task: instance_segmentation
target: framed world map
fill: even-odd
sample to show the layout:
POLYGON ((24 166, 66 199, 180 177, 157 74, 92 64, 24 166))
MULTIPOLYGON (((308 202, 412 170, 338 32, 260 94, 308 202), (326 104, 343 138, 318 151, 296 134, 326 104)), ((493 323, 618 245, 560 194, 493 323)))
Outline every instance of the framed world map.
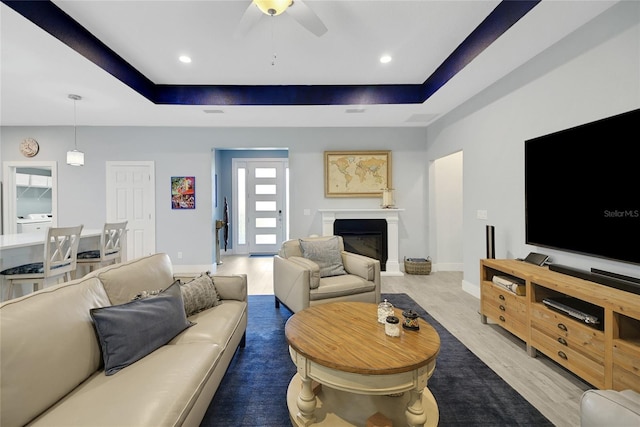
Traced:
POLYGON ((383 189, 391 188, 391 151, 325 151, 325 197, 363 197, 380 198, 383 189))

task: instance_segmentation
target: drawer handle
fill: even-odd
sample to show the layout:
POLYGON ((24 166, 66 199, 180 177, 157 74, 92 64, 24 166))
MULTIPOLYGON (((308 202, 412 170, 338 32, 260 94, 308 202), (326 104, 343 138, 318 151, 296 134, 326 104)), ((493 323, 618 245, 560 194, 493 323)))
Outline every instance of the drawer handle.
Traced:
POLYGON ((560 337, 559 337, 557 341, 561 344, 565 346, 569 345, 568 344, 566 340, 564 338, 560 337))
POLYGON ((557 353, 559 357, 565 360, 569 359, 568 358, 567 355, 563 352, 562 351, 558 351, 558 353, 557 353))
POLYGON ((499 308, 501 311, 506 311, 506 308, 502 305, 500 305, 499 308))
POLYGON ((504 301, 505 299, 504 295, 500 294, 499 297, 499 299, 504 301))
POLYGON ((505 322, 506 319, 502 316, 499 316, 499 319, 503 322, 505 322))
POLYGON ((560 323, 556 326, 560 329, 564 331, 567 331, 567 328, 564 324, 560 323))

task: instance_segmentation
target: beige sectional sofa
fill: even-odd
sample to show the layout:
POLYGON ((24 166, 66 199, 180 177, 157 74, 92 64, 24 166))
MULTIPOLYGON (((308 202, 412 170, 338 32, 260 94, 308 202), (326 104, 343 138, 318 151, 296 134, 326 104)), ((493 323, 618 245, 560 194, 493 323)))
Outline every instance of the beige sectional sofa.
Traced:
POLYGON ((156 254, 128 262, 103 268, 74 281, 58 285, 3 303, 0 307, 0 426, 9 427, 26 425, 49 426, 198 426, 237 348, 244 345, 247 322, 247 280, 245 275, 213 276, 214 285, 220 300, 218 305, 188 317, 188 321, 193 324, 156 350, 111 375, 105 375, 101 344, 89 310, 124 304, 141 292, 172 287, 175 279, 169 257, 165 254, 156 254))

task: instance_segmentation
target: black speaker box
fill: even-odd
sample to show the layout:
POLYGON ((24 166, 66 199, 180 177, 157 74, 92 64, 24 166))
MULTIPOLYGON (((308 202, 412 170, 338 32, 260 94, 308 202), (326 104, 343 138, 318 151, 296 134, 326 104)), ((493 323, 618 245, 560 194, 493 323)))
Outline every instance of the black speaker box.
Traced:
POLYGON ((494 226, 490 225, 486 225, 486 259, 495 259, 495 231, 494 226))

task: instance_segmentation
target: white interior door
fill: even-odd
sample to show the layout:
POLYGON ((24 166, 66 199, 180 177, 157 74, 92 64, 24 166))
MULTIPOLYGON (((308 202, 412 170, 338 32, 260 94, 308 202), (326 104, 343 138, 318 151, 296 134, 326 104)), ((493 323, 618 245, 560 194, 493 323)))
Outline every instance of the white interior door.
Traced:
POLYGON ((154 162, 106 162, 107 180, 107 187, 106 191, 107 199, 107 222, 113 222, 128 221, 126 242, 125 257, 128 260, 155 253, 155 185, 154 162))

